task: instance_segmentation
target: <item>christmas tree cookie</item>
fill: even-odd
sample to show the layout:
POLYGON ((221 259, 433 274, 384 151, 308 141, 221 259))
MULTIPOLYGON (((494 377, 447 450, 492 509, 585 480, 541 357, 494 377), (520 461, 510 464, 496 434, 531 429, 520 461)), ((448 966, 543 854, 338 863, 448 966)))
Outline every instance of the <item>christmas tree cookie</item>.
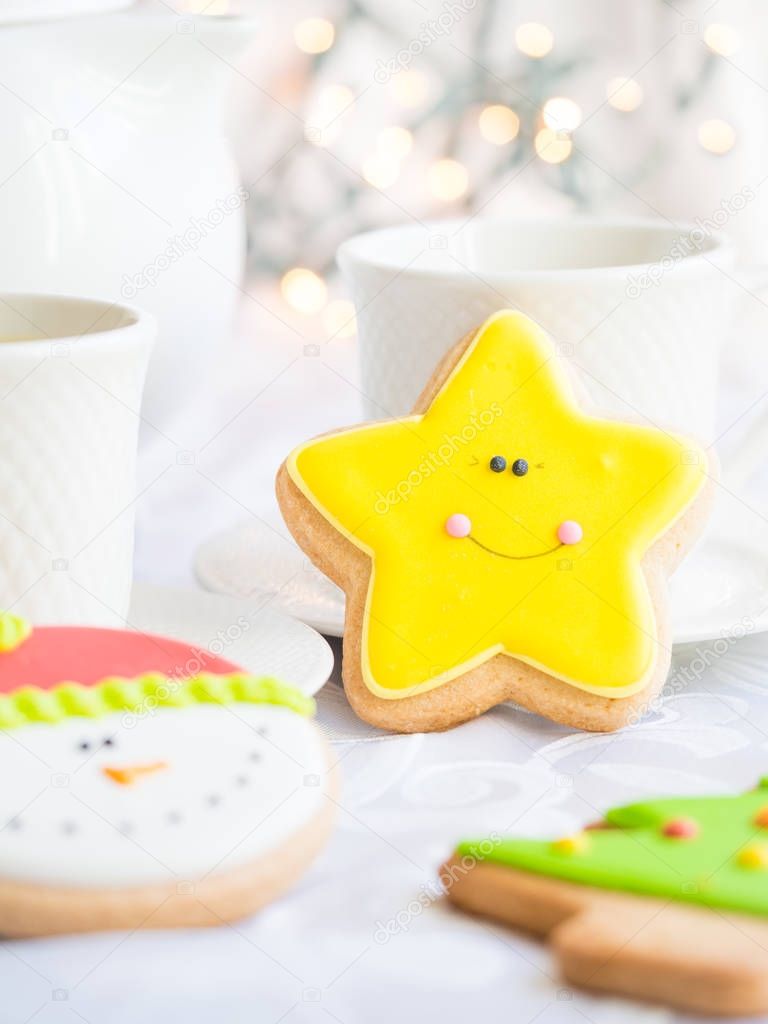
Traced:
POLYGON ((277 476, 277 494, 287 525, 308 556, 347 593, 343 673, 348 699, 361 717, 378 726, 404 731, 442 729, 472 717, 501 701, 514 700, 557 721, 593 730, 615 730, 643 708, 663 683, 671 659, 665 581, 705 525, 713 469, 708 452, 692 440, 651 425, 607 420, 583 407, 549 337, 523 314, 503 310, 461 341, 440 363, 410 417, 350 428, 309 441, 292 452, 277 476))
POLYGON ((440 872, 449 899, 460 907, 548 937, 567 980, 583 986, 656 1001, 694 1011, 722 1014, 750 1014, 768 1011, 768 779, 754 790, 734 797, 696 797, 653 800, 608 811, 604 821, 555 840, 489 839, 463 841, 440 872))
POLYGON ((104 929, 209 925, 244 917, 281 893, 304 872, 327 838, 331 820, 333 784, 327 744, 312 720, 313 700, 277 680, 249 675, 225 659, 168 638, 126 631, 78 627, 29 627, 23 620, 0 615, 0 830, 0 933, 11 937, 104 929))

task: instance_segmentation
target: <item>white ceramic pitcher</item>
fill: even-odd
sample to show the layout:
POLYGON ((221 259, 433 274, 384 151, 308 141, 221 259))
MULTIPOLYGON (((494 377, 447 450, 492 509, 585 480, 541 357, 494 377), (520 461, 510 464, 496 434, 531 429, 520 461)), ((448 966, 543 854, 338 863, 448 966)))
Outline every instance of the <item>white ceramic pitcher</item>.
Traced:
MULTIPOLYGON (((144 412, 151 422, 166 425, 179 402, 192 393, 203 373, 205 360, 231 329, 244 255, 244 196, 221 122, 222 93, 237 76, 232 65, 256 27, 253 19, 174 15, 168 4, 146 0, 119 12, 55 19, 66 7, 49 0, 0 5, 0 122, 4 128, 0 159, 0 281, 3 290, 95 295, 139 305, 156 314, 161 330, 148 375, 144 412)), ((118 0, 69 0, 68 12, 119 7, 118 0)))

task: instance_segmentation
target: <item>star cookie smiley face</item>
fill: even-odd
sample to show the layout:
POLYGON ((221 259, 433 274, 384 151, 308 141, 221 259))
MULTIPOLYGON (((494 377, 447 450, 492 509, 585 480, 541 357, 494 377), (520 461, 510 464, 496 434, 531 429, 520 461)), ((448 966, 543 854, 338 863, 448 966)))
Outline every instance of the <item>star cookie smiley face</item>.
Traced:
POLYGON ((602 419, 579 407, 568 375, 545 334, 521 314, 502 312, 460 343, 439 367, 411 418, 357 427, 308 442, 292 452, 278 478, 278 494, 287 523, 304 550, 346 591, 345 686, 355 709, 374 724, 406 729, 442 728, 511 698, 562 721, 590 728, 614 728, 661 683, 669 658, 664 611, 664 579, 697 532, 710 467, 706 453, 694 442, 653 427, 602 419))

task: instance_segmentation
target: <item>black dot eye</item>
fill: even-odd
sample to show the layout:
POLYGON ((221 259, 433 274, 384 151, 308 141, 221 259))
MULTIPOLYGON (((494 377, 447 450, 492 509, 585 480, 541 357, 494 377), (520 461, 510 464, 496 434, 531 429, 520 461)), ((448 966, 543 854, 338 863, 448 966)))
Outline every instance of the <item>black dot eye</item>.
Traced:
POLYGON ((112 747, 115 745, 115 741, 113 737, 106 737, 103 741, 103 746, 108 747, 112 747))
POLYGON ((89 741, 81 741, 78 745, 78 749, 85 752, 91 750, 91 745, 89 741))
POLYGON ((528 462, 522 458, 518 458, 513 463, 511 468, 514 475, 520 477, 527 474, 529 467, 528 462))
POLYGON ((496 473, 504 472, 507 466, 507 461, 502 455, 495 455, 490 460, 489 466, 492 471, 496 473))

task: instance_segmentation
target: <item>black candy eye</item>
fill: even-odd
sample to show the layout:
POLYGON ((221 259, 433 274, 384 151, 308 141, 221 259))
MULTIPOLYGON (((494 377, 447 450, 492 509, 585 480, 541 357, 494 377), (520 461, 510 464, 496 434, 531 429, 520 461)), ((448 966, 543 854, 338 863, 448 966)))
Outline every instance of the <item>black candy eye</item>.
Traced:
POLYGON ((514 475, 520 477, 527 474, 529 467, 528 462, 522 458, 518 458, 513 463, 511 468, 514 475))
POLYGON ((496 473, 504 472, 507 466, 507 461, 502 455, 495 455, 490 460, 489 466, 492 471, 496 473))

